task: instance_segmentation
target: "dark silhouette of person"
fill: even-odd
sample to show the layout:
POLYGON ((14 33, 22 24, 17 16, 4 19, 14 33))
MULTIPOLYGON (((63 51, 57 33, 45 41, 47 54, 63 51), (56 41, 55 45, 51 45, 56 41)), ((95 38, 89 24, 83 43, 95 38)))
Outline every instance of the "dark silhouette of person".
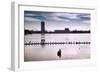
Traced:
POLYGON ((61 57, 61 49, 59 49, 57 53, 57 57, 58 55, 60 59, 61 57))

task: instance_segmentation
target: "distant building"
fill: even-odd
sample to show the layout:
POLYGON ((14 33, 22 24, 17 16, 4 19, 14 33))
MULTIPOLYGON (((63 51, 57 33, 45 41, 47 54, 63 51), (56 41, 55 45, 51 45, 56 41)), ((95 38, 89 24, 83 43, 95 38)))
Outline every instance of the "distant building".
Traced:
POLYGON ((62 33, 66 31, 64 30, 56 30, 53 32, 58 33, 62 33))
POLYGON ((65 31, 70 31, 69 28, 65 28, 65 31))
POLYGON ((63 33, 70 32, 69 28, 65 28, 65 30, 55 30, 55 32, 59 33, 63 33))

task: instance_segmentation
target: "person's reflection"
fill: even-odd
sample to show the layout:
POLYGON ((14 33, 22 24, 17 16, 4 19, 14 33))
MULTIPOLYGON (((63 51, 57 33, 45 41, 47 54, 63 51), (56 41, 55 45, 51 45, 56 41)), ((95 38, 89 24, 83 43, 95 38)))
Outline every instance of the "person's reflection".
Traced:
POLYGON ((57 53, 57 57, 58 55, 60 59, 61 57, 61 49, 59 49, 57 53))

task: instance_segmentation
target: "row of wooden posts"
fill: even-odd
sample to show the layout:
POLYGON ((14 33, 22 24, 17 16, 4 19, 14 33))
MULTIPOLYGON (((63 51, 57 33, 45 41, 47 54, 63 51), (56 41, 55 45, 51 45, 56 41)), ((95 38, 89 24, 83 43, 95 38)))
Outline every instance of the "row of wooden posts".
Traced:
POLYGON ((67 44, 90 44, 90 42, 27 42, 29 43, 24 43, 24 45, 59 45, 62 44, 60 45, 67 44))

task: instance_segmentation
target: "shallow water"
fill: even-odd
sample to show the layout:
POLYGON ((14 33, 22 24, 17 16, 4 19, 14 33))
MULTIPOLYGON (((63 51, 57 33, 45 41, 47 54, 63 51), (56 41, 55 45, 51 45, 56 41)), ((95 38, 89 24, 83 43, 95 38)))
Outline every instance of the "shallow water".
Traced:
MULTIPOLYGON (((57 44, 55 45, 43 45, 45 46, 39 45, 25 45, 24 48, 24 60, 27 61, 36 61, 51 60, 58 60, 62 59, 60 60, 65 59, 63 60, 72 59, 85 59, 90 58, 90 44, 57 44), (61 57, 60 59, 57 55, 57 52, 60 48, 61 50, 61 57)), ((43 35, 39 34, 33 34, 31 35, 25 35, 25 40, 24 42, 26 43, 31 41, 32 42, 41 42, 41 39, 45 39, 45 42, 70 42, 68 41, 75 42, 90 42, 90 34, 47 34, 43 35)))

